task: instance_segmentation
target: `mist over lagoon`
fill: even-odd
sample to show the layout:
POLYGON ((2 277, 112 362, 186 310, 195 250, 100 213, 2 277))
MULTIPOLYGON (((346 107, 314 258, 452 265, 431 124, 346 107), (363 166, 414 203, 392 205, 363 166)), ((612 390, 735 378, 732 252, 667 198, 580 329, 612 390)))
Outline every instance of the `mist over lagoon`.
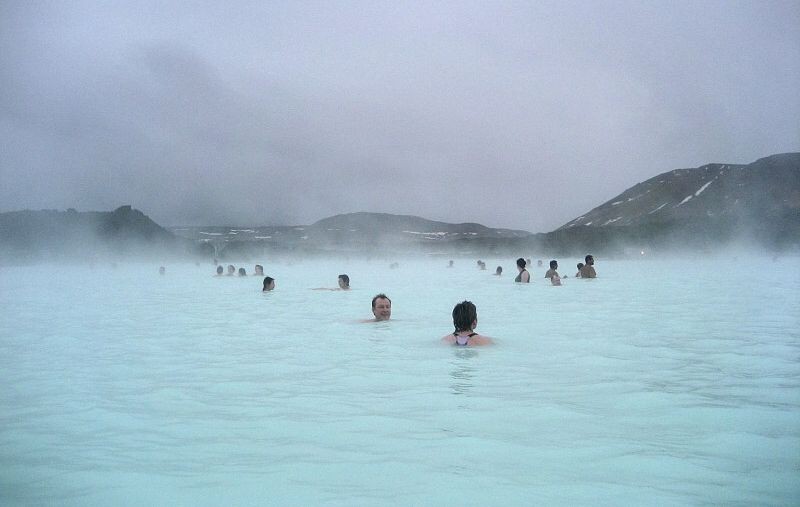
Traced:
POLYGON ((800 3, 791 1, 599 2, 259 2, 195 3, 70 1, 44 2, 0 1, 0 379, 0 505, 19 505, 763 505, 800 505, 800 311, 800 3), (468 329, 455 325, 454 305, 474 301, 478 316, 468 329), (575 279, 576 263, 593 253, 597 279, 575 279), (518 258, 529 259, 530 284, 513 282, 518 258), (382 292, 381 307, 392 319, 372 322, 371 300, 382 292), (556 287, 543 276, 553 258, 563 281, 556 287), (247 276, 215 276, 217 266, 246 270, 247 276), (340 275, 348 274, 351 290, 318 290, 338 288, 340 275))
POLYGON ((386 262, 339 259, 261 263, 278 284, 273 292, 261 294, 261 277, 213 277, 213 264, 171 263, 160 277, 157 264, 3 267, 0 320, 0 414, 0 466, 4 471, 0 498, 5 505, 57 502, 61 505, 234 502, 429 504, 460 502, 515 505, 537 499, 552 505, 626 504, 648 498, 651 503, 793 503, 800 493, 797 479, 800 405, 799 314, 790 308, 800 286, 797 258, 770 260, 762 256, 618 261, 597 258, 597 280, 572 279, 572 259, 559 259, 566 278, 562 287, 552 287, 534 265, 531 284, 513 284, 513 259, 484 258, 488 271, 478 270, 473 259, 438 260, 403 260, 392 270, 386 262), (459 350, 440 344, 439 337, 453 329, 449 310, 464 298, 478 305, 479 331, 495 338, 495 347, 459 350), (381 291, 393 299, 392 321, 367 324, 371 297, 381 291), (350 274, 352 291, 312 291, 313 287, 334 286, 338 273, 350 274), (505 265, 504 276, 493 276, 494 265, 505 265))

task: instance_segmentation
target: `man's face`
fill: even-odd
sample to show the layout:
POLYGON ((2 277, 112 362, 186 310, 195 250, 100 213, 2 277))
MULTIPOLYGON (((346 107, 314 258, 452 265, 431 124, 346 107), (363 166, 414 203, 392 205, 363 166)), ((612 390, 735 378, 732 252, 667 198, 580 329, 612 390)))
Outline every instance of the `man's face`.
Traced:
POLYGON ((382 298, 378 298, 375 302, 373 309, 373 313, 376 320, 389 320, 391 316, 391 303, 388 299, 382 298))
POLYGON ((344 280, 340 277, 339 279, 338 277, 338 286, 342 289, 347 289, 348 287, 344 280))
POLYGON ((593 257, 589 257, 587 260, 587 264, 589 265, 593 265, 594 263, 594 259, 593 257))

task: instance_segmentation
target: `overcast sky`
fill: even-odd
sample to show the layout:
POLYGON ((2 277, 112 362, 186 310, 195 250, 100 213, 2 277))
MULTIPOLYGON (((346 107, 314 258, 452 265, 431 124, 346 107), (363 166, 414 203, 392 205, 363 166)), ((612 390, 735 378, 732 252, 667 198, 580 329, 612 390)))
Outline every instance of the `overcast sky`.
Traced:
POLYGON ((105 2, 4 0, 0 2, 0 211, 39 209, 110 210, 129 203, 163 225, 236 225, 307 224, 334 214, 358 211, 410 214, 451 222, 469 222, 541 232, 556 228, 639 182, 664 171, 716 162, 748 163, 769 154, 800 150, 800 1, 478 2, 334 2, 191 2, 155 1, 105 2))

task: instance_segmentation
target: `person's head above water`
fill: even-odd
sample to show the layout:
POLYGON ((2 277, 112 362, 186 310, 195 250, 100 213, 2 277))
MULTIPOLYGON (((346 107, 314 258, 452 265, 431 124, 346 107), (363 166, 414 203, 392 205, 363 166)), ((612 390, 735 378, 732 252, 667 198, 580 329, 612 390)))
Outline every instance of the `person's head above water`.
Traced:
POLYGON ((526 262, 524 258, 519 258, 516 260, 516 264, 517 266, 520 270, 525 269, 526 265, 526 262))
POLYGON ((159 269, 159 273, 160 275, 164 275, 165 273, 165 267, 161 266, 159 269))
POLYGON ((586 255, 585 257, 585 261, 586 265, 593 265, 594 263, 594 259, 592 255, 586 255))
POLYGON ((271 277, 268 276, 264 278, 263 283, 263 287, 262 291, 264 291, 264 292, 273 290, 275 287, 275 280, 271 277))
POLYGON ((472 331, 477 325, 477 314, 476 307, 471 301, 464 301, 454 306, 452 314, 455 332, 468 331, 472 331))
POLYGON ((217 276, 218 275, 222 275, 224 271, 223 267, 220 265, 218 265, 216 269, 217 276))
POLYGON ((577 269, 579 270, 584 267, 584 263, 579 263, 581 262, 577 263, 577 269))
POLYGON ((232 275, 236 272, 236 268, 232 265, 228 265, 227 269, 227 273, 228 275, 232 275))
POLYGON ((495 275, 502 275, 502 272, 503 270, 501 266, 497 266, 496 270, 495 275))
POLYGON ((258 264, 256 264, 254 268, 254 274, 257 275, 263 275, 263 266, 258 264))
POLYGON ((390 320, 391 316, 391 300, 385 294, 381 293, 373 297, 372 302, 372 311, 376 321, 390 320))
POLYGON ((238 273, 239 276, 246 276, 246 272, 245 268, 241 267, 243 268, 239 268, 238 273))
POLYGON ((340 289, 346 290, 350 288, 350 280, 348 275, 344 274, 340 274, 338 277, 338 284, 340 289))
POLYGON ((558 265, 557 261, 555 260, 551 260, 549 263, 550 269, 557 269, 558 265))

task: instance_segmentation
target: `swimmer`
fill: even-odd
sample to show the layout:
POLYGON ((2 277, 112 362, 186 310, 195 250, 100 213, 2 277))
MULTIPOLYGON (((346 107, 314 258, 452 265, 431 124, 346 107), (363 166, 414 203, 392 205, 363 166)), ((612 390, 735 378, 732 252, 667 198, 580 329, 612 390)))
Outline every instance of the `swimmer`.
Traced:
POLYGON ((501 266, 497 266, 495 274, 497 276, 501 276, 503 270, 501 266))
POLYGON ((263 283, 263 287, 262 292, 266 292, 271 291, 275 288, 275 280, 271 277, 268 276, 264 278, 263 283))
POLYGON ((594 259, 592 255, 585 255, 585 265, 581 268, 580 273, 580 278, 596 278, 597 276, 594 266, 594 259))
POLYGON ((584 266, 584 263, 579 263, 581 262, 577 263, 577 268, 578 270, 575 276, 576 278, 580 278, 581 276, 581 270, 584 266))
POLYGON ((236 271, 236 268, 232 265, 228 265, 227 268, 227 276, 233 276, 236 271))
POLYGON ((562 285, 561 281, 561 277, 556 273, 550 279, 552 285, 555 286, 560 286, 562 285))
MULTIPOLYGON (((527 258, 526 261, 526 265, 532 265, 532 261, 531 258, 527 258)), ((541 264, 540 265, 541 267, 541 264)))
POLYGON ((239 268, 238 272, 238 276, 247 276, 245 268, 241 267, 243 268, 239 268))
POLYGON ((454 262, 453 260, 449 260, 448 268, 452 268, 454 266, 454 262))
POLYGON ((480 346, 493 344, 492 338, 475 333, 474 330, 477 326, 477 313, 475 305, 469 301, 464 301, 454 307, 452 314, 455 331, 451 334, 445 336, 440 340, 451 345, 462 346, 480 346))
POLYGON ((159 269, 159 274, 163 276, 164 274, 165 276, 165 267, 161 266, 159 269))
POLYGON ((254 268, 254 275, 252 276, 263 276, 263 266, 258 264, 256 264, 254 268))
POLYGON ((557 272, 558 264, 556 260, 551 260, 549 264, 550 268, 547 271, 544 276, 544 278, 550 279, 554 276, 559 276, 557 272))
POLYGON ((519 273, 514 281, 520 283, 530 283, 530 273, 526 269, 526 263, 524 258, 518 258, 516 263, 519 273))
POLYGON ((374 322, 391 320, 391 300, 385 294, 381 293, 372 298, 372 311, 375 318, 364 322, 374 322))
POLYGON ((222 276, 224 271, 223 267, 220 265, 218 265, 216 269, 216 275, 214 276, 222 276))
POLYGON ((337 281, 339 288, 316 288, 311 290, 329 290, 333 291, 344 290, 350 290, 350 280, 348 275, 344 274, 340 274, 337 281))
POLYGON ((537 266, 540 267, 542 267, 543 266, 543 262, 540 258, 537 262, 537 266))

